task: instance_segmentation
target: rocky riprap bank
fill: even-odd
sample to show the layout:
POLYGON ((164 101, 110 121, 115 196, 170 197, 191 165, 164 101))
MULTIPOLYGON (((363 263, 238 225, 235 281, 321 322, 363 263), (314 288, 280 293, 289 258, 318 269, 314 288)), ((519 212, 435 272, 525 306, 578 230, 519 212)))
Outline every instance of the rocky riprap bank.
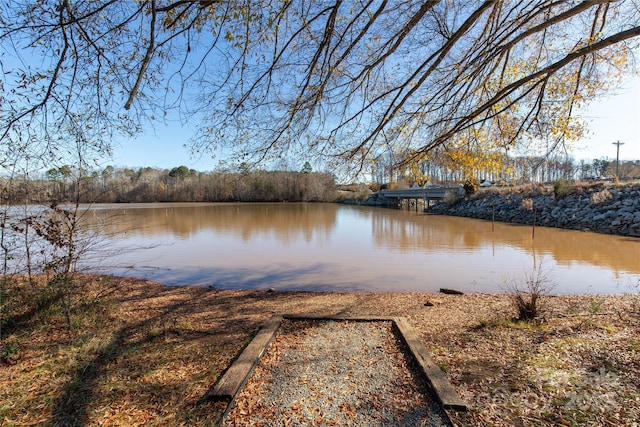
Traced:
POLYGON ((507 191, 503 189, 487 189, 467 198, 451 203, 441 202, 428 208, 426 212, 437 214, 460 216, 524 224, 533 224, 535 212, 535 225, 589 231, 601 233, 640 237, 640 184, 626 186, 600 185, 570 188, 565 194, 557 195, 550 189, 523 189, 507 191))

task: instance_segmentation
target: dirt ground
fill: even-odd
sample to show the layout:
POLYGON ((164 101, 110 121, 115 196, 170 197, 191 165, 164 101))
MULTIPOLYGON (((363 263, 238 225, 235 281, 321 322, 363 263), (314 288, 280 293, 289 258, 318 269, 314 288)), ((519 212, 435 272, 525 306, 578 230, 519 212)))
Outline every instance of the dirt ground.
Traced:
POLYGON ((192 287, 169 287, 143 280, 92 276, 79 279, 75 288, 69 327, 60 303, 40 304, 38 298, 45 289, 22 283, 9 284, 4 288, 5 310, 2 314, 2 362, 0 366, 0 425, 98 425, 105 426, 130 425, 216 425, 226 405, 222 402, 202 402, 201 397, 271 315, 277 313, 349 316, 398 316, 405 317, 469 408, 467 413, 449 412, 450 417, 460 426, 620 425, 635 426, 640 418, 640 295, 547 296, 540 301, 544 312, 536 322, 513 321, 516 314, 511 295, 474 294, 456 295, 414 293, 328 293, 237 291, 192 287))

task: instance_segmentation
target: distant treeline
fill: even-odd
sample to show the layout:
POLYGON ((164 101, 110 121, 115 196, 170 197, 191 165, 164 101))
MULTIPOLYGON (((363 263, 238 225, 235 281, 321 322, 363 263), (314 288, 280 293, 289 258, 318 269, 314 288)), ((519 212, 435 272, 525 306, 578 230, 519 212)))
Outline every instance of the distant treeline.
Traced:
POLYGON ((289 171, 202 172, 180 166, 167 171, 148 167, 137 169, 107 167, 102 172, 75 170, 68 166, 50 169, 39 180, 21 176, 8 178, 0 177, 5 203, 13 204, 28 203, 74 202, 89 203, 172 202, 288 201, 292 202, 315 201, 320 202, 335 201, 337 192, 334 177, 329 173, 317 173, 304 168, 301 172, 289 171))

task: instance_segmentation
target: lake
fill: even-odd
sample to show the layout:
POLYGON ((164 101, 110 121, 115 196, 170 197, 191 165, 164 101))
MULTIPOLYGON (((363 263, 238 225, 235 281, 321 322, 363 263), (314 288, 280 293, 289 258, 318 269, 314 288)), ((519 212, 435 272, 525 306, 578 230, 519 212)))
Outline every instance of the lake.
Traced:
POLYGON ((85 216, 91 228, 98 231, 104 251, 98 272, 147 278, 171 285, 191 285, 212 286, 223 289, 266 289, 307 291, 360 292, 437 292, 441 288, 451 288, 466 292, 504 292, 511 283, 522 283, 537 267, 546 273, 555 294, 624 293, 640 291, 640 239, 537 227, 533 239, 531 226, 512 225, 465 218, 428 215, 419 212, 334 204, 277 203, 158 204, 96 205, 85 216))

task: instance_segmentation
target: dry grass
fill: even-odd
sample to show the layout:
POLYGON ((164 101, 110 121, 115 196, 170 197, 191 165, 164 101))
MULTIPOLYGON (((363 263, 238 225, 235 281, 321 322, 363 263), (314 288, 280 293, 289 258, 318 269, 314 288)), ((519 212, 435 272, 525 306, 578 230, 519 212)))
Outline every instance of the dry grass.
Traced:
POLYGON ((199 402, 202 395, 272 313, 402 316, 407 318, 463 399, 471 405, 468 414, 451 413, 459 425, 471 426, 604 425, 633 425, 640 417, 640 300, 637 295, 542 297, 544 323, 534 325, 511 320, 516 314, 509 295, 342 294, 229 291, 189 287, 168 287, 146 281, 103 277, 85 279, 73 318, 73 331, 67 331, 63 314, 55 306, 31 312, 28 287, 10 287, 4 291, 15 302, 24 297, 23 304, 9 304, 13 311, 3 313, 2 360, 0 367, 0 425, 164 425, 215 425, 225 407, 221 403, 199 402), (434 306, 425 306, 428 299, 434 306))

